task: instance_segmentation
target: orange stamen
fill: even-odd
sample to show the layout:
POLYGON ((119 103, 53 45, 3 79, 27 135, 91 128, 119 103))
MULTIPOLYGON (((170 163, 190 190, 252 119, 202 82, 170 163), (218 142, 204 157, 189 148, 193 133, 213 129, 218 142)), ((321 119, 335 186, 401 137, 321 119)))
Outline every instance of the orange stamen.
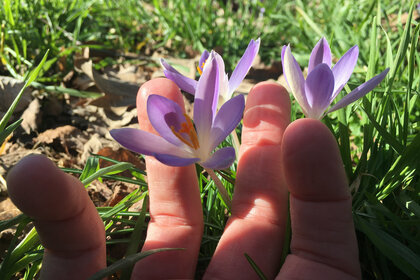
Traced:
POLYGON ((190 147, 194 149, 198 149, 199 147, 199 143, 197 133, 191 120, 188 115, 184 114, 186 120, 187 121, 181 124, 181 128, 178 132, 176 131, 175 130, 174 126, 171 126, 171 130, 177 138, 190 147), (187 133, 190 139, 188 140, 184 138, 181 134, 182 133, 187 133))
POLYGON ((202 75, 202 68, 203 70, 206 62, 207 61, 204 61, 201 66, 201 68, 199 64, 197 67, 197 69, 200 75, 202 75))
POLYGON ((202 71, 200 67, 198 66, 197 65, 197 69, 200 75, 202 75, 202 71))

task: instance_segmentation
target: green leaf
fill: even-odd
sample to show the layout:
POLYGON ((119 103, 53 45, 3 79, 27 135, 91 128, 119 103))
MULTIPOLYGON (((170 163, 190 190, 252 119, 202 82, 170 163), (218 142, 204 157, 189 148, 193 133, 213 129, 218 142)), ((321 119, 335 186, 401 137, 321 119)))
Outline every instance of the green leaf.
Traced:
POLYGON ((375 120, 375 119, 368 111, 364 110, 364 111, 373 125, 382 137, 398 154, 402 154, 403 150, 404 150, 404 146, 393 136, 375 120))
MULTIPOLYGON (((145 198, 144 196, 142 208, 140 214, 137 219, 136 224, 130 238, 129 242, 127 246, 127 250, 124 257, 128 257, 134 254, 138 251, 142 236, 144 231, 144 227, 146 223, 145 219, 146 217, 147 210, 149 206, 148 199, 147 195, 145 198)), ((132 270, 133 267, 129 267, 125 269, 124 268, 121 278, 121 280, 130 279, 132 270)))
POLYGON ((267 280, 268 279, 264 274, 262 271, 255 262, 249 255, 245 253, 246 254, 244 254, 247 260, 253 269, 256 273, 259 278, 259 279, 263 280, 267 280))
POLYGON ((404 273, 413 279, 420 279, 420 256, 416 255, 412 250, 396 239, 387 233, 380 229, 367 222, 362 218, 356 215, 354 216, 356 228, 364 233, 380 252, 383 254, 400 269, 400 271, 404 273))
POLYGON ((401 37, 400 42, 396 56, 392 67, 388 75, 389 79, 388 86, 386 91, 388 92, 392 87, 394 81, 396 77, 396 74, 403 61, 405 57, 409 42, 410 42, 410 37, 411 23, 413 14, 414 6, 414 1, 411 1, 410 9, 408 13, 407 23, 405 26, 403 33, 401 37))
MULTIPOLYGON (((420 162, 418 159, 418 152, 420 149, 420 134, 417 134, 410 144, 405 148, 403 153, 399 156, 380 182, 380 188, 388 184, 390 180, 401 173, 407 167, 418 172, 420 171, 420 162)), ((392 188, 386 188, 377 194, 379 200, 386 198, 385 197, 392 192, 392 188)))
MULTIPOLYGON (((87 159, 87 160, 83 170, 79 178, 79 180, 83 182, 85 179, 92 175, 99 170, 99 160, 96 156, 92 156, 87 159)), ((88 187, 90 183, 86 184, 85 183, 85 187, 88 187)))
POLYGON ((140 260, 153 254, 165 251, 180 250, 185 250, 181 248, 162 248, 160 249, 156 249, 138 253, 122 259, 117 261, 108 267, 99 271, 89 278, 87 279, 90 280, 101 280, 114 273, 121 270, 134 266, 136 262, 140 260))
POLYGON ((103 168, 98 170, 94 173, 90 175, 81 182, 86 186, 90 184, 93 181, 104 175, 111 174, 119 173, 124 171, 134 166, 130 163, 124 162, 122 162, 117 164, 103 168))
POLYGON ((1 146, 6 138, 22 123, 23 119, 20 119, 15 122, 9 125, 4 131, 0 131, 0 146, 1 146))
POLYGON ((25 89, 36 79, 46 60, 49 51, 47 51, 44 56, 39 65, 29 74, 29 78, 26 80, 24 85, 5 114, 0 122, 0 132, 3 131, 7 124, 15 109, 23 94, 25 89))
POLYGON ((0 232, 2 232, 2 231, 12 227, 13 226, 19 224, 25 220, 27 224, 30 220, 26 215, 22 214, 19 215, 13 218, 8 220, 0 221, 0 232))
POLYGON ((323 37, 324 35, 324 34, 318 26, 304 10, 299 7, 295 7, 297 12, 299 13, 308 24, 313 30, 314 32, 318 34, 319 37, 323 37))

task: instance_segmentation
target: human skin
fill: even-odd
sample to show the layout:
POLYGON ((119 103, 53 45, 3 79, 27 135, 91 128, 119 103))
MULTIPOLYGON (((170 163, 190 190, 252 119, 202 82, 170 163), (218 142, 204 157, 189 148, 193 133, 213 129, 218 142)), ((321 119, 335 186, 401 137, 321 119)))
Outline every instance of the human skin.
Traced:
MULTIPOLYGON (((361 279, 357 245, 351 212, 351 199, 345 174, 336 141, 328 129, 319 120, 301 119, 290 124, 290 101, 286 90, 278 84, 265 82, 255 86, 248 95, 244 114, 242 135, 235 190, 232 203, 232 213, 213 257, 203 279, 259 279, 244 256, 245 252, 255 261, 269 279, 361 279), (288 206, 289 192, 292 232, 291 253, 280 268, 280 256, 282 251, 288 206)), ((9 173, 7 178, 9 194, 14 203, 26 214, 32 218, 45 248, 41 279, 85 279, 96 271, 105 267, 105 236, 102 222, 80 181, 58 169, 46 157, 39 155, 31 155, 19 162, 9 173)), ((150 221, 143 251, 160 248, 185 248, 185 250, 161 252, 150 256, 138 262, 133 270, 132 279, 193 279, 203 231, 202 209, 195 166, 177 167, 167 166, 150 157, 146 157, 150 202, 150 221)), ((156 133, 147 118, 146 101, 149 94, 159 94, 173 100, 184 108, 182 95, 174 83, 165 79, 155 79, 146 83, 140 88, 137 100, 140 129, 156 133)))

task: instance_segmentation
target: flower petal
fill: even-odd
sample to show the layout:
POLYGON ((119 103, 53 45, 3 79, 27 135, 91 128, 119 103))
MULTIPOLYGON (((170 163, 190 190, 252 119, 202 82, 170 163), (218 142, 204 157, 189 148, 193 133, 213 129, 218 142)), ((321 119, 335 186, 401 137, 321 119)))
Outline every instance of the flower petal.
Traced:
POLYGON ((155 130, 166 140, 171 143, 177 146, 183 147, 185 145, 179 138, 175 136, 171 129, 172 126, 178 132, 181 128, 181 123, 186 122, 185 117, 181 108, 177 103, 169 99, 159 95, 153 94, 148 97, 147 102, 147 113, 150 121, 155 130))
POLYGON ((156 159, 165 164, 171 166, 187 166, 194 163, 199 161, 199 159, 197 158, 184 158, 170 155, 166 154, 160 154, 155 156, 156 159))
POLYGON ((301 107, 304 114, 306 115, 307 109, 309 107, 307 101, 305 93, 305 80, 299 65, 293 56, 291 52, 290 45, 286 46, 283 46, 282 51, 282 58, 283 73, 287 83, 291 90, 295 98, 301 107))
POLYGON ((309 73, 305 83, 305 90, 309 106, 306 117, 316 119, 321 119, 325 111, 330 103, 330 98, 333 92, 334 86, 334 77, 330 68, 327 64, 321 63, 316 66, 313 71, 309 73))
MULTIPOLYGON (((215 103, 216 107, 219 103, 223 104, 226 101, 230 99, 231 95, 228 95, 229 87, 229 81, 228 76, 225 72, 225 66, 223 58, 216 52, 212 51, 212 55, 213 55, 215 60, 216 60, 219 73, 219 98, 216 100, 215 98, 215 101, 219 101, 216 105, 215 103)), ((214 114, 213 117, 215 116, 214 114)))
POLYGON ((164 69, 164 73, 166 77, 176 83, 178 87, 184 91, 193 95, 195 94, 196 86, 197 88, 197 81, 193 79, 187 77, 183 75, 170 65, 162 58, 160 61, 162 66, 164 69))
POLYGON ((327 64, 330 68, 331 66, 331 51, 327 41, 323 36, 318 42, 313 49, 310 56, 308 67, 308 73, 310 73, 318 64, 323 63, 327 64))
POLYGON ((332 102, 348 81, 353 71, 357 61, 359 52, 357 44, 345 53, 335 65, 332 70, 334 76, 335 82, 333 93, 331 101, 332 102))
POLYGON ((179 157, 186 158, 191 158, 192 154, 170 143, 163 138, 159 136, 142 130, 131 128, 122 128, 120 129, 114 129, 110 131, 111 136, 120 144, 124 147, 132 151, 137 153, 146 155, 155 156, 159 154, 167 154, 179 157))
POLYGON ((234 162, 236 157, 235 155, 235 151, 233 147, 225 147, 214 152, 208 160, 200 163, 204 168, 215 169, 223 169, 227 168, 234 162))
POLYGON ((210 152, 219 145, 236 127, 242 118, 243 112, 245 105, 245 101, 244 96, 241 94, 227 101, 220 109, 215 118, 211 131, 211 137, 210 152))
POLYGON ((200 144, 210 137, 210 131, 213 120, 213 117, 216 113, 218 99, 219 87, 219 80, 218 65, 212 54, 209 58, 211 60, 207 62, 202 74, 198 82, 198 83, 194 100, 194 116, 193 116, 200 144))
POLYGON ((364 83, 353 90, 339 101, 333 106, 332 106, 328 112, 329 113, 344 107, 359 99, 368 93, 372 90, 384 79, 387 74, 389 70, 389 68, 387 68, 381 73, 364 83))
POLYGON ((230 99, 234 91, 236 90, 247 74, 252 65, 253 62, 259 50, 260 44, 260 37, 255 41, 251 40, 248 46, 243 55, 239 61, 232 74, 229 80, 229 86, 228 95, 226 98, 226 100, 230 99))

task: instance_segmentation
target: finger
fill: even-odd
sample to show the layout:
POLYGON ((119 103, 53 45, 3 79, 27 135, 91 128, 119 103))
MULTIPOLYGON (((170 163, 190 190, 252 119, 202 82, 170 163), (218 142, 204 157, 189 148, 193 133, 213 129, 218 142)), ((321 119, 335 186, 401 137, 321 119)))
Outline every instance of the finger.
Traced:
POLYGON ((284 130, 290 121, 290 101, 286 90, 278 84, 265 82, 259 84, 252 89, 248 96, 243 121, 242 142, 240 153, 235 190, 233 200, 232 214, 212 260, 206 273, 206 279, 258 279, 257 275, 253 270, 244 256, 245 253, 249 255, 269 278, 273 278, 279 272, 280 254, 283 240, 287 210, 287 191, 280 170, 281 141, 284 130))
POLYGON ((358 251, 351 209, 351 197, 348 191, 348 184, 336 141, 328 129, 321 122, 311 119, 301 119, 291 124, 285 131, 282 148, 282 160, 286 182, 289 188, 290 196, 292 235, 291 252, 281 270, 278 279, 353 279, 360 278, 360 267, 358 261, 358 251))
MULTIPOLYGON (((142 251, 160 248, 185 248, 181 251, 162 252, 148 257, 137 263, 133 272, 133 279, 193 279, 203 230, 203 221, 200 194, 194 165, 183 167, 172 167, 164 165, 152 157, 146 157, 146 163, 150 200, 150 215, 151 219, 148 227, 146 239, 142 251)), ((165 79, 155 79, 144 84, 139 91, 137 102, 138 113, 140 128, 150 132, 156 133, 148 120, 146 108, 146 102, 149 94, 159 94, 175 101, 184 109, 184 104, 180 90, 172 81, 165 79)))
POLYGON ((9 195, 18 208, 23 212, 34 219, 34 224, 39 235, 41 242, 45 248, 41 274, 43 279, 84 279, 106 266, 105 251, 105 233, 103 224, 94 206, 82 184, 78 179, 63 172, 59 169, 46 157, 39 155, 30 155, 21 160, 9 173, 7 178, 9 195))

